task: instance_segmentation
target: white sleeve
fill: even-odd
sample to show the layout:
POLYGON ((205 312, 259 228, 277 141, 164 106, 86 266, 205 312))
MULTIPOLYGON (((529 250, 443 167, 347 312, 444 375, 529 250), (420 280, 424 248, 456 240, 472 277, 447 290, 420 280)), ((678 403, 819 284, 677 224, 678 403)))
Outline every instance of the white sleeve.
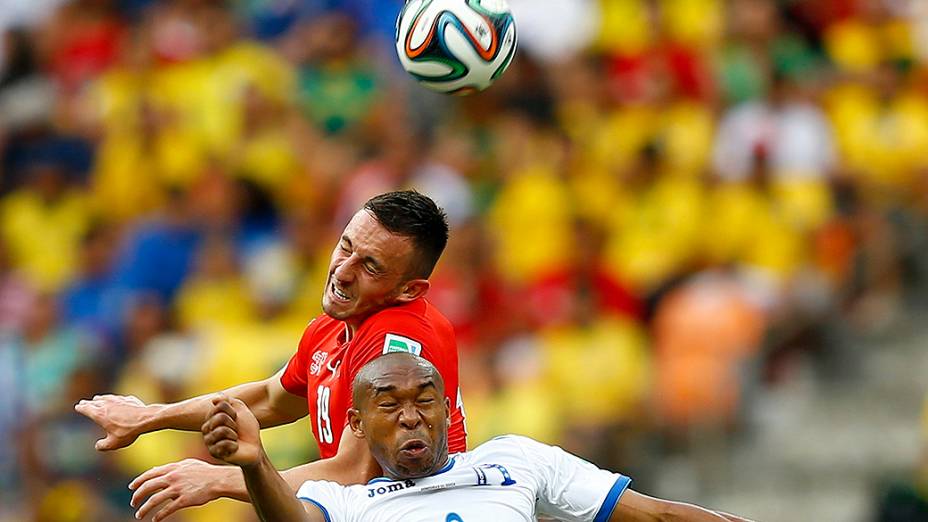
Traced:
POLYGON ((326 522, 349 522, 353 520, 349 515, 347 496, 347 491, 345 487, 337 483, 328 481, 307 481, 298 490, 296 496, 302 501, 316 506, 322 512, 326 522))
POLYGON ((512 437, 536 471, 539 481, 538 502, 537 506, 539 514, 553 517, 566 522, 607 522, 620 498, 631 482, 629 477, 603 470, 584 460, 558 447, 546 445, 525 437, 512 437))

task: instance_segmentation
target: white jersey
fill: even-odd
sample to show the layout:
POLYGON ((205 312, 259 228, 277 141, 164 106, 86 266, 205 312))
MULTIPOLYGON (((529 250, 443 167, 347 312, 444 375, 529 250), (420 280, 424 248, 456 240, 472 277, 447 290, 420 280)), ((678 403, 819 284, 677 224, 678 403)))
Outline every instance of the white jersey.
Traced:
POLYGON ((519 436, 503 436, 490 441, 469 452, 452 455, 445 467, 429 477, 399 481, 383 478, 375 479, 365 485, 345 486, 326 481, 310 481, 303 484, 296 496, 302 500, 314 504, 323 511, 327 522, 534 522, 538 516, 545 516, 568 522, 606 522, 630 482, 628 477, 602 470, 588 462, 561 449, 519 436))

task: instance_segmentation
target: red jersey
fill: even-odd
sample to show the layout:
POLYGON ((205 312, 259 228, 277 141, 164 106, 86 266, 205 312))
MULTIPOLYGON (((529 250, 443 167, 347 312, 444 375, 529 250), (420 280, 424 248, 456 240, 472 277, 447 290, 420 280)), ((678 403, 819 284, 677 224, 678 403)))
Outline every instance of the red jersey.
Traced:
POLYGON ((325 315, 318 317, 307 326, 300 341, 297 353, 291 358, 281 378, 281 384, 288 392, 307 398, 309 414, 322 459, 336 455, 342 433, 347 423, 347 412, 352 402, 351 385, 358 371, 367 363, 383 354, 399 351, 409 352, 429 360, 444 378, 446 396, 451 400, 451 424, 448 435, 449 452, 453 453, 466 451, 466 434, 458 381, 458 357, 455 337, 452 325, 437 309, 424 299, 418 299, 410 303, 385 309, 371 316, 362 323, 351 340, 346 341, 347 327, 344 322, 325 315))

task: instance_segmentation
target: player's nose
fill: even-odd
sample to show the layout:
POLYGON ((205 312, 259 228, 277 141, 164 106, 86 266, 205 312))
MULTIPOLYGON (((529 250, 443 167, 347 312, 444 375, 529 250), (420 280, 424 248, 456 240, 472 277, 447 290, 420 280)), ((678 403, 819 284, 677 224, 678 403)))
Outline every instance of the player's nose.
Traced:
POLYGON ((353 256, 352 256, 345 259, 336 265, 332 275, 335 277, 338 282, 346 284, 353 281, 353 256))
POLYGON ((400 424, 403 428, 412 430, 417 428, 422 424, 422 420, 414 405, 406 405, 400 410, 399 421, 400 424))

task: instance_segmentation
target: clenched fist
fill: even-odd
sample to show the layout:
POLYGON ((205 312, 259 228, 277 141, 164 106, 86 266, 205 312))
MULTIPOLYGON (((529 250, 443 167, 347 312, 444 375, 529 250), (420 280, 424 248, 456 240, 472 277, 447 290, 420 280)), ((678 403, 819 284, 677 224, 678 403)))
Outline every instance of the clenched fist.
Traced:
POLYGON ((250 466, 258 463, 263 455, 263 448, 260 441, 260 426, 254 415, 241 400, 227 397, 222 393, 212 399, 212 406, 203 425, 201 430, 204 436, 204 441, 211 455, 228 463, 240 466, 250 466))

